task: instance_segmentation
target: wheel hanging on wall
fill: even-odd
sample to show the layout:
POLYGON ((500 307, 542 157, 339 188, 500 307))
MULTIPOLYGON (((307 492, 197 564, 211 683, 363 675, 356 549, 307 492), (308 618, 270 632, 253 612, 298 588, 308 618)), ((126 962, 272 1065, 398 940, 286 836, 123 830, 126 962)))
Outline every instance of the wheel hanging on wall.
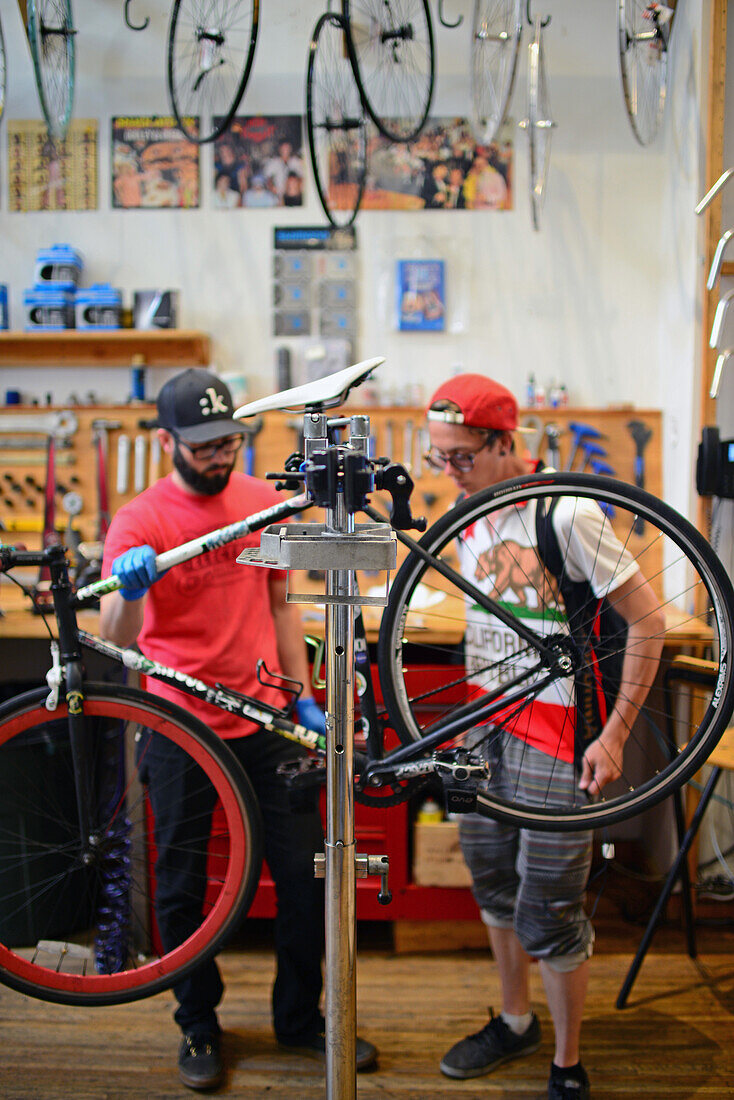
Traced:
POLYGON ((665 104, 667 81, 667 59, 672 20, 673 8, 657 3, 650 3, 645 0, 618 0, 618 42, 621 76, 625 105, 633 133, 640 144, 646 146, 654 140, 659 128, 665 104))
POLYGON ((475 0, 470 51, 472 106, 471 123, 477 143, 487 144, 493 140, 506 115, 515 80, 522 28, 522 0, 475 0))
POLYGON ((168 48, 167 82, 171 107, 179 127, 189 140, 199 144, 213 141, 227 130, 244 94, 253 64, 259 24, 259 0, 221 0, 215 6, 208 0, 174 0, 168 32, 168 48))
POLYGON ((335 226, 348 226, 353 222, 359 209, 364 191, 367 159, 366 122, 360 96, 346 49, 346 27, 342 16, 327 12, 318 20, 311 39, 307 75, 307 125, 310 156, 318 195, 327 218, 335 226))
POLYGON ((382 134, 390 140, 398 142, 409 142, 421 131, 429 112, 433 93, 435 64, 432 22, 427 0, 342 0, 342 12, 346 22, 348 52, 364 107, 382 134))
POLYGON ((74 91, 75 69, 75 30, 73 26, 70 0, 27 0, 27 31, 41 107, 51 138, 62 141, 66 134, 71 117, 74 91))
POLYGON ((527 105, 527 117, 518 124, 528 132, 530 157, 530 192, 532 221, 534 229, 539 230, 546 189, 550 159, 552 130, 556 124, 552 120, 543 44, 544 22, 537 16, 534 25, 534 31, 528 54, 527 105))

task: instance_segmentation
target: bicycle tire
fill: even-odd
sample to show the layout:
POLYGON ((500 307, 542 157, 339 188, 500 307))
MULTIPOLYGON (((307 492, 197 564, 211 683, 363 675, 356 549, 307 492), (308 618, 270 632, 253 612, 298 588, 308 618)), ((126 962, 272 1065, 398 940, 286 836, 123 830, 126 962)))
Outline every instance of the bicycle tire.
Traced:
POLYGON ((618 0, 618 46, 623 94, 627 114, 634 136, 642 146, 649 145, 657 135, 664 109, 667 86, 667 63, 668 43, 657 22, 650 19, 650 4, 643 0, 618 0))
POLYGON ((244 95, 254 60, 259 24, 259 0, 222 0, 215 6, 205 0, 174 0, 168 31, 167 56, 167 85, 171 107, 178 126, 187 139, 197 144, 212 142, 227 130, 244 95))
POLYGON ((73 27, 70 0, 28 0, 27 9, 28 22, 27 29, 37 88, 42 111, 48 127, 49 135, 56 140, 63 140, 67 132, 72 112, 75 76, 75 31, 73 27))
MULTIPOLYGON (((626 744, 622 777, 596 803, 581 802, 576 791, 569 792, 566 803, 552 806, 540 796, 518 800, 503 797, 492 789, 492 776, 478 790, 478 813, 523 827, 562 831, 606 826, 638 814, 666 797, 702 765, 730 720, 734 701, 734 682, 731 669, 734 592, 722 564, 704 538, 674 510, 641 489, 610 479, 583 474, 542 473, 508 481, 463 500, 430 528, 418 543, 435 558, 451 556, 455 540, 475 524, 493 525, 496 517, 505 523, 511 509, 531 526, 537 500, 567 497, 574 508, 605 507, 597 523, 612 524, 619 540, 633 555, 642 573, 664 597, 669 619, 678 618, 681 631, 695 599, 702 599, 711 621, 711 648, 718 662, 717 689, 694 728, 677 726, 674 747, 664 740, 665 715, 651 692, 626 744)), ((459 703, 481 692, 480 665, 471 685, 463 667, 449 671, 449 686, 411 698, 406 683, 404 648, 409 644, 414 652, 422 637, 453 634, 460 644, 470 630, 485 629, 490 642, 497 646, 496 661, 487 663, 487 677, 505 676, 521 665, 523 641, 494 630, 495 620, 466 601, 414 553, 405 560, 393 583, 381 626, 378 647, 379 678, 391 723, 403 745, 420 739, 437 717, 450 715, 459 703)), ((537 719, 532 683, 527 696, 507 718, 499 714, 484 731, 495 743, 537 719)), ((532 586, 525 567, 521 581, 528 607, 536 606, 536 629, 550 629, 546 616, 547 600, 532 586)), ((447 659, 446 646, 435 642, 424 647, 418 665, 447 659)), ((576 702, 570 691, 561 697, 564 708, 576 702)), ((491 591, 493 583, 488 572, 484 591, 491 591)), ((503 542, 503 554, 510 554, 511 543, 503 542)), ((507 559, 513 570, 518 562, 507 559)))
POLYGON ((347 46, 350 60, 363 105, 380 132, 389 140, 403 143, 413 140, 422 130, 430 109, 433 95, 435 74, 435 56, 432 21, 427 0, 342 0, 342 12, 347 28, 347 46))
POLYGON ((346 29, 343 18, 338 14, 326 12, 318 20, 311 39, 307 75, 306 117, 310 156, 317 192, 328 221, 336 227, 349 226, 354 222, 363 197, 367 166, 366 122, 358 88, 344 48, 346 29))
POLYGON ((4 789, 0 817, 0 885, 4 902, 0 916, 0 981, 24 994, 60 1004, 103 1005, 131 1002, 166 989, 214 954, 247 911, 258 882, 262 858, 262 830, 258 805, 247 777, 227 747, 207 726, 169 701, 133 688, 90 683, 84 686, 84 712, 98 817, 91 848, 82 854, 65 703, 51 713, 44 708, 49 689, 32 690, 0 707, 0 784, 4 789), (199 888, 203 897, 201 924, 177 947, 156 953, 149 884, 155 863, 154 820, 139 780, 142 765, 151 761, 153 736, 181 750, 192 789, 204 776, 220 800, 223 828, 210 830, 211 815, 201 814, 201 834, 177 846, 176 857, 207 861, 199 888))
POLYGON ((5 108, 7 84, 7 58, 3 30, 1 20, 0 22, 0 119, 2 118, 5 108))
POLYGON ((506 116, 514 85, 518 61, 523 21, 522 0, 474 0, 470 61, 472 108, 471 124, 476 141, 483 145, 489 144, 495 137, 506 116))
POLYGON ((529 48, 528 69, 528 113, 527 124, 530 154, 530 188, 532 223, 536 231, 540 229, 541 215, 545 199, 547 178, 550 162, 551 136, 554 125, 550 111, 549 92, 543 48, 543 31, 541 20, 537 17, 532 41, 529 48))

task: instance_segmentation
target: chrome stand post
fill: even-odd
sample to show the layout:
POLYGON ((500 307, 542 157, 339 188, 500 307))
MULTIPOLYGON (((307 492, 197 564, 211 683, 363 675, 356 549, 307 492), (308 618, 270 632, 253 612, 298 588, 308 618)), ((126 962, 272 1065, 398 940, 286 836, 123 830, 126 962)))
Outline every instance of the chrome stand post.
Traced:
MULTIPOLYGON (((349 570, 329 570, 326 579, 326 594, 336 602, 326 604, 326 706, 327 710, 325 912, 326 1100, 352 1100, 356 1095, 356 873, 353 790, 354 770, 353 752, 354 730, 354 607, 340 599, 354 596, 355 574, 349 570)), ((338 535, 354 535, 354 518, 345 512, 343 498, 339 498, 335 509, 327 511, 327 529, 338 535)))
POLYGON ((369 417, 359 415, 346 419, 330 420, 322 413, 306 412, 304 419, 306 486, 326 511, 324 524, 294 522, 274 525, 263 531, 259 551, 245 549, 236 560, 244 563, 281 568, 325 570, 326 589, 322 597, 288 591, 288 602, 325 603, 326 685, 326 852, 315 856, 315 875, 325 878, 325 946, 326 1100, 356 1100, 356 878, 374 874, 381 877, 379 900, 385 904, 391 898, 387 888, 388 856, 356 855, 354 831, 354 608, 357 603, 385 605, 388 585, 383 596, 359 596, 355 577, 358 569, 389 572, 396 564, 396 534, 384 523, 355 524, 352 503, 364 492, 369 448, 369 417), (330 444, 329 428, 350 428, 348 443, 330 444))

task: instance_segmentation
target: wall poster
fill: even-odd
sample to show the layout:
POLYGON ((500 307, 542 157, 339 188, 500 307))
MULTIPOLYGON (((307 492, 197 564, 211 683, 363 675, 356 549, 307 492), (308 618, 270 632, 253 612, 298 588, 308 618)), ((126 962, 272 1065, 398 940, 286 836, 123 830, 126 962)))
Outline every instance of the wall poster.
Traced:
POLYGON ((71 122, 65 140, 57 141, 49 137, 45 122, 33 120, 9 120, 7 125, 8 137, 8 170, 9 208, 10 212, 53 210, 92 210, 98 207, 97 183, 98 129, 96 119, 76 119, 71 122))
MULTIPOLYGON (((150 116, 120 117, 112 118, 111 145, 112 208, 120 209, 198 208, 200 201, 199 146, 185 138, 172 117, 150 116)), ((188 123, 193 131, 198 125, 198 119, 189 119, 188 123)))
POLYGON ((276 116, 235 116, 226 132, 214 142, 214 169, 212 206, 219 209, 248 208, 271 208, 303 205, 303 183, 304 179, 302 122, 301 115, 280 115, 276 116))
POLYGON ((361 209, 432 210, 509 210, 513 204, 513 122, 506 121, 496 139, 485 146, 477 144, 468 121, 461 118, 429 118, 423 130, 415 140, 406 144, 391 142, 371 128, 369 141, 366 184, 361 209))
POLYGON ((398 261, 396 282, 397 296, 398 325, 399 331, 443 331, 445 326, 445 264, 443 260, 432 260, 415 259, 398 261))

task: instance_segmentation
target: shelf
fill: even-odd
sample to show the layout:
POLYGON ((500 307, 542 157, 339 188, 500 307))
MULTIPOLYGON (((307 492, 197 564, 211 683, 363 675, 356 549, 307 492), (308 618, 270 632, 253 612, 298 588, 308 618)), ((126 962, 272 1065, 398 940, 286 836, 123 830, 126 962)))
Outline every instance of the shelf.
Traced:
POLYGON ((146 366, 207 366, 211 359, 211 343, 209 335, 201 332, 175 329, 148 331, 129 329, 99 332, 70 330, 58 332, 0 332, 0 365, 67 367, 82 366, 108 367, 131 366, 133 356, 143 355, 146 366))
POLYGON ((729 277, 734 275, 734 262, 730 261, 722 262, 721 269, 721 277, 729 277))

